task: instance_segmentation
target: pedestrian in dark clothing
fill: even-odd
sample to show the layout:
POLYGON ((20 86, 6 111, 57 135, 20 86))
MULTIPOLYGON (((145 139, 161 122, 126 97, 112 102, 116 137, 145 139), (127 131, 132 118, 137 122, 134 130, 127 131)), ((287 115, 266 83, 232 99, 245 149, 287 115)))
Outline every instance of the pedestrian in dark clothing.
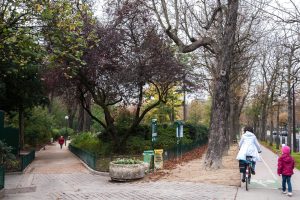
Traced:
POLYGON ((64 143, 65 140, 64 140, 63 136, 60 136, 59 140, 58 138, 58 143, 60 144, 61 150, 64 143))
POLYGON ((278 167, 277 172, 279 176, 282 175, 282 192, 283 194, 287 194, 288 196, 292 196, 292 192, 291 177, 293 175, 293 171, 295 164, 295 162, 293 158, 290 154, 290 147, 288 146, 283 146, 282 149, 282 154, 280 158, 278 160, 278 167), (288 186, 288 193, 286 190, 286 182, 288 186))

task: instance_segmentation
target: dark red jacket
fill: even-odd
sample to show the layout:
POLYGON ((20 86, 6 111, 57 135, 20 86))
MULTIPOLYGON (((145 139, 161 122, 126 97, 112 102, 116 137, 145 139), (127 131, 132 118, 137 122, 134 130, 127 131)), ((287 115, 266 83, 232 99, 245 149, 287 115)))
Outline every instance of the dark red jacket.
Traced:
POLYGON ((277 173, 280 174, 288 176, 291 176, 293 173, 293 171, 295 163, 294 159, 288 154, 283 154, 278 160, 278 166, 277 173))
POLYGON ((64 144, 64 138, 61 138, 61 136, 58 140, 59 144, 64 144))

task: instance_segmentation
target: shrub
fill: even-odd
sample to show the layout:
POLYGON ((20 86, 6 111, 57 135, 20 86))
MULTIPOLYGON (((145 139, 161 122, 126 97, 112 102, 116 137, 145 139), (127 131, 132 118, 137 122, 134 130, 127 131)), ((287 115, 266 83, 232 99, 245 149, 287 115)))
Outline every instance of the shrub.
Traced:
POLYGON ((52 129, 52 136, 54 140, 56 140, 61 136, 73 136, 75 135, 75 131, 73 129, 69 128, 65 128, 67 127, 63 128, 57 129, 58 128, 52 129))
MULTIPOLYGON (((154 148, 162 148, 164 149, 172 147, 177 144, 176 131, 176 126, 174 125, 168 125, 164 124, 162 125, 158 125, 158 134, 157 141, 154 142, 154 148)), ((181 139, 182 144, 187 144, 192 143, 192 140, 191 140, 189 135, 188 134, 184 134, 182 140, 181 139)))
POLYGON ((152 148, 151 147, 151 140, 145 140, 144 137, 137 136, 133 136, 129 138, 126 144, 126 152, 130 154, 140 154, 146 149, 152 148))
POLYGON ((42 108, 43 107, 35 107, 32 111, 28 118, 25 122, 25 143, 29 144, 33 146, 44 143, 49 142, 52 135, 51 130, 51 128, 54 122, 53 121, 53 116, 49 114, 47 110, 42 108))
POLYGON ((0 140, 0 164, 3 165, 9 164, 10 162, 14 162, 16 158, 15 157, 11 152, 13 148, 12 147, 7 145, 7 144, 0 140))
POLYGON ((208 134, 209 130, 208 129, 206 126, 199 124, 195 124, 188 123, 184 124, 184 134, 188 134, 193 141, 203 140, 207 140, 208 138, 208 134))
POLYGON ((55 141, 56 140, 61 136, 60 131, 60 129, 54 128, 53 128, 51 132, 52 132, 52 137, 55 141))
POLYGON ((71 142, 72 145, 79 148, 92 153, 99 154, 101 153, 101 149, 102 145, 101 141, 96 137, 96 135, 89 132, 84 132, 74 136, 74 137, 71 142))

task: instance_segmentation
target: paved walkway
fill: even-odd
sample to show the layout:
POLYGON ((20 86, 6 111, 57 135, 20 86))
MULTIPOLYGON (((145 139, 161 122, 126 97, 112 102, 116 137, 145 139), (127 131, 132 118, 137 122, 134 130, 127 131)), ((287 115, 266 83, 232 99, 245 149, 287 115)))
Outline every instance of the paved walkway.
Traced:
POLYGON ((5 186, 6 190, 4 199, 11 200, 19 200, 49 199, 53 200, 64 199, 68 200, 95 199, 134 199, 138 200, 147 199, 224 199, 229 200, 237 199, 248 199, 263 200, 270 199, 274 200, 281 199, 299 199, 300 193, 300 182, 299 171, 295 170, 296 172, 292 179, 294 188, 294 196, 290 198, 282 195, 278 187, 278 181, 276 173, 276 155, 264 148, 262 153, 263 161, 257 164, 257 174, 252 180, 249 192, 245 191, 244 185, 240 187, 190 182, 168 181, 164 180, 153 182, 141 182, 141 181, 126 183, 119 183, 111 182, 108 176, 104 176, 92 174, 84 168, 79 159, 67 150, 65 146, 61 150, 56 142, 54 145, 46 146, 46 150, 42 150, 36 154, 36 159, 29 167, 24 174, 7 175, 5 186))

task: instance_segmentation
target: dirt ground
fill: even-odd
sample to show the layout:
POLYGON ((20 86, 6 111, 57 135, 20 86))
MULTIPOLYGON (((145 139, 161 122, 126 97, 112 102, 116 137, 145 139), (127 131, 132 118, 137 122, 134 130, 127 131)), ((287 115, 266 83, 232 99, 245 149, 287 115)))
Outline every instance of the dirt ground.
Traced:
POLYGON ((205 149, 199 149, 195 152, 188 156, 185 155, 183 160, 178 163, 173 163, 173 167, 168 161, 165 166, 166 166, 164 170, 158 171, 147 176, 144 181, 154 181, 159 180, 172 181, 195 182, 210 183, 224 185, 236 186, 240 186, 241 183, 238 163, 236 157, 238 150, 237 145, 233 145, 230 149, 227 156, 223 156, 223 168, 216 170, 205 169, 204 165, 205 149))

